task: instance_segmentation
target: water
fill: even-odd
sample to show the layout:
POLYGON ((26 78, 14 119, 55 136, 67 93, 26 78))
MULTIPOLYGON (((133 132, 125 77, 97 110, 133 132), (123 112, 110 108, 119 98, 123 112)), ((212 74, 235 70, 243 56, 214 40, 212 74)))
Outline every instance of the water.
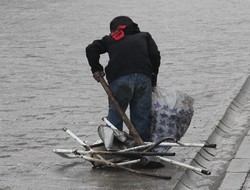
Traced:
MULTIPOLYGON (((101 86, 93 80, 85 56, 85 47, 95 39, 109 33, 109 23, 113 17, 120 15, 128 15, 138 24, 142 31, 149 31, 157 43, 161 52, 162 60, 158 81, 160 87, 178 89, 186 92, 195 99, 195 111, 193 120, 190 127, 183 140, 187 141, 202 142, 207 139, 223 115, 232 98, 236 95, 249 74, 250 48, 250 1, 246 0, 235 1, 231 0, 186 1, 182 0, 159 0, 155 1, 145 0, 126 1, 78 0, 74 1, 64 0, 25 0, 13 1, 1 0, 0 5, 1 14, 0 29, 0 85, 1 89, 0 108, 0 125, 1 129, 0 144, 0 189, 146 189, 172 189, 181 173, 181 169, 173 167, 151 171, 172 176, 173 180, 165 181, 138 176, 122 171, 92 170, 91 165, 83 160, 66 160, 52 153, 53 148, 80 148, 79 144, 65 134, 60 128, 67 127, 77 134, 84 140, 94 142, 97 138, 97 126, 102 123, 101 118, 107 114, 107 97, 101 86)), ((173 159, 187 162, 195 156, 197 149, 178 149, 178 155, 173 159)), ((104 66, 107 61, 107 55, 100 59, 104 66)))

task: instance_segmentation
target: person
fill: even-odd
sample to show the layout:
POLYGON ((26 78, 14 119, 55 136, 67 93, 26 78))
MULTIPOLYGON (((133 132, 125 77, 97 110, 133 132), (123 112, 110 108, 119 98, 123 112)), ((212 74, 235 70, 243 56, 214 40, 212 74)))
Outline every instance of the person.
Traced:
MULTIPOLYGON (((125 112, 129 105, 130 111, 130 119, 135 128, 143 141, 148 141, 150 137, 152 91, 152 87, 156 86, 157 82, 157 76, 160 64, 160 60, 161 58, 160 53, 156 44, 149 32, 141 32, 137 24, 130 18, 126 16, 117 16, 110 23, 110 35, 106 35, 101 39, 94 41, 86 47, 86 55, 94 78, 98 83, 100 78, 106 75, 108 83, 113 94, 123 111, 125 112), (103 66, 99 63, 100 55, 108 52, 109 57, 109 61, 105 69, 105 74, 103 66)), ((122 118, 118 115, 112 102, 109 99, 109 107, 107 119, 120 130, 123 131, 123 123, 122 118)))

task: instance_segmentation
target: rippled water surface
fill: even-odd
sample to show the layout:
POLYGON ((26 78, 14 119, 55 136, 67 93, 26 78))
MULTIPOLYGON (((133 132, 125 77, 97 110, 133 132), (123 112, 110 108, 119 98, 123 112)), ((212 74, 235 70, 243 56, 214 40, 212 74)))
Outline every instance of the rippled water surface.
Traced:
MULTIPOLYGON (((204 142, 209 136, 223 115, 232 98, 236 95, 250 72, 249 68, 250 56, 250 1, 218 0, 201 1, 197 0, 159 0, 155 1, 145 0, 124 1, 82 0, 71 1, 67 0, 10 0, 1 0, 0 5, 1 16, 0 27, 0 87, 1 91, 0 100, 0 189, 173 189, 183 170, 172 166, 150 171, 161 174, 170 175, 174 178, 170 181, 157 180, 132 174, 118 170, 92 170, 91 165, 80 159, 70 160, 59 157, 51 151, 55 148, 80 148, 80 145, 61 130, 65 126, 77 134, 82 139, 92 142, 97 139, 97 127, 102 123, 101 118, 107 114, 107 98, 101 86, 92 79, 91 73, 85 57, 85 47, 95 39, 109 33, 109 23, 113 17, 120 15, 128 15, 139 24, 140 30, 150 32, 157 43, 161 52, 162 62, 159 75, 159 86, 166 88, 172 88, 184 91, 195 98, 195 113, 190 127, 183 140, 195 142, 204 142)), ((173 159, 186 162, 192 159, 197 152, 196 148, 176 149, 177 155, 173 159)), ((108 58, 104 55, 101 59, 101 64, 106 65, 108 58)))

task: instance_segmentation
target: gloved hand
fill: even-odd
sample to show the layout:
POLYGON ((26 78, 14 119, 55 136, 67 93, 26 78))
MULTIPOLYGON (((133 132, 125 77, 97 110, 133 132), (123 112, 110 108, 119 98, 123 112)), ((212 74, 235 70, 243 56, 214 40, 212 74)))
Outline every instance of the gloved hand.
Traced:
POLYGON ((151 83, 152 87, 156 87, 157 83, 157 75, 154 73, 152 73, 151 78, 151 83))
POLYGON ((100 82, 100 77, 104 77, 105 75, 106 74, 102 71, 98 71, 94 73, 93 74, 93 78, 98 82, 100 82))

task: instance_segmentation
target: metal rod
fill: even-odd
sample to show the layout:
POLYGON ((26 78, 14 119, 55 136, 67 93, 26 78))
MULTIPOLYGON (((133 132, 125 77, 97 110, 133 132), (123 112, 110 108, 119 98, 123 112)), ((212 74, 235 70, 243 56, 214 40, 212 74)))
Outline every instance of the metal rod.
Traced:
POLYGON ((211 174, 211 172, 205 169, 198 168, 193 166, 189 165, 176 161, 163 157, 159 156, 156 156, 157 158, 161 160, 169 163, 172 164, 182 167, 196 171, 204 174, 209 175, 211 174))
POLYGON ((152 146, 152 144, 144 144, 146 145, 142 145, 129 148, 117 151, 120 152, 125 152, 138 150, 147 148, 148 147, 152 146))
POLYGON ((165 152, 161 153, 153 152, 129 152, 107 151, 94 151, 96 150, 87 151, 75 149, 54 149, 53 152, 58 153, 70 154, 71 153, 83 155, 89 154, 90 155, 95 154, 108 155, 112 155, 129 156, 157 156, 155 155, 162 156, 175 156, 175 153, 169 153, 165 152))
POLYGON ((134 160, 122 162, 117 163, 117 165, 121 166, 122 164, 122 166, 126 165, 133 164, 141 162, 141 159, 138 159, 134 160))
POLYGON ((113 129, 118 130, 107 118, 104 117, 102 118, 105 123, 113 129))
MULTIPOLYGON (((216 148, 216 144, 212 144, 200 143, 185 143, 178 141, 174 143, 172 142, 163 142, 158 145, 161 146, 168 146, 183 147, 201 147, 212 148, 216 148)), ((150 144, 151 146, 155 144, 156 143, 149 142, 145 142, 145 144, 149 146, 150 144)))
MULTIPOLYGON (((159 145, 161 146, 165 146, 182 147, 198 147, 215 148, 216 146, 216 144, 210 144, 194 143, 175 143, 167 142, 163 142, 159 145)), ((119 150, 119 152, 123 152, 132 151, 136 150, 145 149, 154 145, 156 144, 153 142, 145 142, 145 144, 143 145, 133 147, 121 150, 119 150)))
POLYGON ((169 153, 165 152, 161 153, 155 152, 120 152, 116 151, 118 152, 108 151, 88 151, 76 150, 76 153, 83 154, 95 154, 108 155, 112 155, 129 156, 157 156, 155 155, 162 156, 175 156, 175 153, 169 153))
MULTIPOLYGON (((78 142, 87 150, 91 150, 89 151, 94 150, 92 148, 85 143, 73 133, 68 129, 67 128, 63 128, 63 130, 76 140, 78 142)), ((104 158, 98 154, 96 154, 97 157, 103 160, 104 160, 104 158)))
MULTIPOLYGON (((53 152, 64 158, 72 159, 73 158, 83 158, 81 157, 82 155, 77 154, 77 155, 73 152, 75 152, 75 149, 53 149, 53 152), (69 154, 72 154, 70 157, 69 154)), ((135 160, 126 161, 117 163, 115 164, 119 165, 123 165, 121 166, 132 164, 138 163, 142 160, 141 159, 137 159, 135 160)))
POLYGON ((63 128, 63 130, 76 140, 78 142, 87 150, 90 150, 91 148, 79 138, 73 133, 69 130, 67 128, 63 128))

